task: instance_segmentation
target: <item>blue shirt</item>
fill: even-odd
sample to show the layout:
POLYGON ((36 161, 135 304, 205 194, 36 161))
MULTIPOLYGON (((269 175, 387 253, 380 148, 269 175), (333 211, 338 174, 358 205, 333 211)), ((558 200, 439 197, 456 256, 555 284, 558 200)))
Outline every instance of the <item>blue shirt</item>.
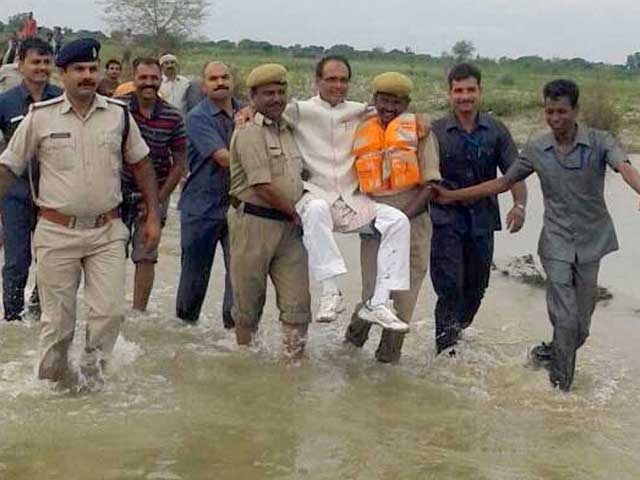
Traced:
MULTIPOLYGON (((229 203, 229 170, 218 165, 211 160, 211 155, 220 149, 229 149, 234 126, 233 118, 213 103, 209 98, 205 98, 186 116, 187 154, 189 166, 189 175, 185 183, 178 206, 182 214, 198 216, 218 220, 224 220, 229 203)), ((232 103, 234 113, 243 107, 233 98, 232 103)))
MULTIPOLYGON (((507 128, 502 123, 486 113, 478 113, 475 126, 471 133, 466 132, 453 113, 434 122, 432 128, 437 137, 440 149, 440 168, 444 186, 451 189, 463 188, 497 178, 497 168, 504 174, 518 157, 517 149, 507 128)), ((473 236, 487 235, 501 229, 500 211, 497 196, 492 196, 462 205, 444 205, 431 203, 431 218, 435 226, 448 225, 462 230, 473 236)))
MULTIPOLYGON (((35 102, 33 98, 23 82, 21 84, 7 91, 0 95, 0 130, 7 144, 21 121, 28 112, 30 105, 35 102)), ((20 178, 15 181, 7 191, 7 195, 25 200, 30 198, 30 193, 28 177, 28 169, 20 178)), ((63 90, 58 87, 51 84, 46 84, 42 96, 42 101, 48 100, 62 95, 63 90)))

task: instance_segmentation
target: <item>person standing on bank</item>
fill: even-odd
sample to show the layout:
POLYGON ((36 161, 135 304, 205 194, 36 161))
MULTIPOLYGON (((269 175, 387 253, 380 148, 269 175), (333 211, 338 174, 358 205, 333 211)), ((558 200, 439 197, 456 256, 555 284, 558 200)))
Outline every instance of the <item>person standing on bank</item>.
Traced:
POLYGON ((134 165, 133 173, 148 203, 145 233, 147 248, 154 248, 158 241, 160 230, 157 208, 157 190, 152 167, 147 157, 149 150, 132 118, 121 103, 96 94, 98 76, 100 43, 93 39, 85 38, 68 43, 55 59, 66 94, 55 99, 35 104, 17 129, 7 148, 0 156, 0 196, 4 196, 10 184, 28 168, 30 158, 37 157, 40 167, 39 192, 36 203, 40 209, 33 242, 37 263, 37 280, 40 290, 42 313, 38 375, 41 379, 62 380, 68 371, 68 351, 75 332, 77 291, 83 274, 85 287, 84 298, 87 305, 87 332, 80 370, 87 376, 100 377, 106 360, 114 347, 124 315, 125 251, 126 228, 120 219, 118 207, 122 199, 120 172, 123 162, 134 165))
MULTIPOLYGON (((430 212, 433 228, 431 247, 431 276, 434 289, 438 297, 435 312, 437 354, 455 345, 461 332, 471 324, 479 308, 489 281, 494 245, 494 232, 501 229, 500 213, 497 197, 492 197, 458 205, 433 204, 430 212)), ((449 89, 448 98, 453 113, 434 122, 432 127, 439 144, 442 185, 451 188, 460 188, 496 178, 498 168, 504 174, 517 157, 517 149, 507 128, 490 115, 479 111, 481 98, 481 71, 474 65, 463 63, 453 67, 448 76, 449 89)), ((517 183, 512 186, 514 205, 506 217, 507 226, 512 233, 521 230, 525 220, 526 190, 524 183, 517 183)), ((416 205, 425 199, 416 196, 416 205)))
POLYGON ((282 116, 287 103, 287 71, 281 64, 266 64, 253 69, 246 80, 256 112, 249 125, 235 131, 230 147, 231 205, 228 216, 231 253, 231 279, 233 287, 233 316, 238 345, 249 345, 257 331, 265 303, 267 275, 271 278, 276 294, 276 301, 284 331, 287 353, 296 358, 303 353, 308 325, 311 319, 307 256, 300 233, 301 220, 296 211, 295 204, 301 198, 303 190, 301 157, 289 126, 282 116))
MULTIPOLYGON (((186 136, 183 117, 177 109, 158 96, 161 79, 161 73, 158 61, 152 58, 136 58, 132 65, 135 91, 119 99, 126 103, 140 130, 142 136, 150 150, 149 157, 154 168, 158 191, 159 211, 161 226, 165 224, 168 212, 171 195, 185 173, 186 155, 186 136)), ((143 235, 145 222, 145 204, 132 172, 132 167, 126 164, 123 173, 123 195, 130 214, 124 220, 132 235, 132 244, 131 259, 135 265, 133 309, 140 311, 146 310, 154 282, 155 274, 155 265, 158 260, 158 249, 149 250, 145 248, 143 235)))
MULTIPOLYGON (((8 321, 21 320, 24 307, 24 294, 32 258, 31 243, 31 236, 35 226, 36 212, 29 186, 28 174, 24 173, 10 187, 0 204, 5 237, 4 265, 2 269, 4 318, 8 321)), ((52 47, 38 37, 32 37, 23 41, 18 52, 18 67, 24 79, 21 84, 0 95, 0 129, 7 145, 13 134, 33 103, 51 99, 62 95, 62 89, 49 83, 52 63, 52 47)), ((36 314, 39 309, 37 288, 34 288, 29 304, 36 314)))
POLYGON ((553 327, 553 340, 532 348, 531 356, 534 361, 548 367, 550 382, 564 391, 569 391, 573 382, 577 349, 583 345, 588 337, 597 294, 597 283, 600 261, 607 254, 619 248, 613 224, 604 200, 604 185, 607 166, 621 174, 625 182, 640 195, 640 174, 630 163, 626 155, 609 132, 593 129, 577 121, 579 110, 579 88, 573 81, 561 79, 549 82, 543 89, 545 117, 550 130, 534 136, 526 145, 522 154, 503 177, 468 188, 450 191, 438 187, 434 194, 437 202, 466 202, 504 192, 533 173, 537 174, 541 184, 545 210, 538 252, 547 277, 547 305, 549 318, 553 327))
MULTIPOLYGON (((404 322, 409 324, 414 311, 420 289, 428 268, 431 225, 425 201, 417 212, 408 212, 405 208, 420 191, 419 185, 440 180, 438 149, 434 136, 430 131, 420 136, 416 115, 407 113, 413 82, 405 75, 395 72, 386 72, 375 77, 372 82, 373 102, 377 114, 366 120, 356 130, 353 150, 356 158, 355 166, 369 172, 376 171, 376 176, 362 178, 368 184, 361 185, 376 202, 385 204, 403 211, 410 220, 411 233, 410 256, 410 290, 392 292, 391 297, 398 316, 404 322)), ((362 234, 360 254, 362 278, 362 298, 364 302, 372 296, 375 285, 377 257, 381 238, 376 235, 362 234)), ((384 363, 397 362, 400 358, 405 333, 384 329, 375 355, 377 360, 384 363)), ((353 315, 345 336, 346 340, 359 347, 364 346, 372 324, 359 318, 356 311, 353 315)))
POLYGON ((188 147, 189 175, 182 190, 179 205, 181 224, 181 271, 176 303, 176 316, 189 323, 197 323, 205 297, 218 242, 223 251, 226 274, 222 316, 224 327, 228 329, 235 327, 231 312, 232 304, 232 294, 229 259, 229 240, 226 215, 229 205, 229 147, 234 127, 234 116, 242 106, 232 95, 234 80, 228 66, 220 62, 208 62, 203 69, 202 87, 206 97, 186 116, 188 147))

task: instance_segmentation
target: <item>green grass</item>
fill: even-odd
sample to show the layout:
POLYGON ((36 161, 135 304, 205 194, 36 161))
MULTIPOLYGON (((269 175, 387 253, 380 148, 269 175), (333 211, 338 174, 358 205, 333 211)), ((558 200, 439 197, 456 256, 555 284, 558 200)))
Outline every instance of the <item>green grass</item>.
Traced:
MULTIPOLYGON (((508 125, 518 143, 524 143, 533 132, 545 127, 541 106, 541 88, 548 81, 560 77, 573 79, 581 86, 584 100, 601 94, 603 88, 607 90, 612 109, 619 121, 618 136, 629 151, 640 152, 640 74, 625 71, 619 67, 604 65, 573 66, 571 61, 539 63, 513 62, 499 63, 482 59, 479 64, 483 72, 483 108, 491 111, 508 125)), ((428 112, 432 117, 438 117, 446 113, 448 109, 446 75, 450 62, 442 59, 425 59, 418 56, 368 55, 355 55, 352 61, 354 75, 350 89, 350 99, 366 101, 370 98, 369 82, 376 74, 391 70, 403 72, 412 78, 414 85, 412 107, 414 111, 428 112)), ((304 99, 314 93, 314 66, 317 59, 296 57, 288 53, 252 51, 235 48, 229 49, 193 44, 177 53, 180 60, 182 73, 189 76, 198 75, 204 63, 210 60, 221 60, 232 65, 240 93, 244 93, 244 79, 252 67, 262 63, 275 62, 284 64, 290 72, 290 96, 304 99)), ((117 44, 105 43, 101 56, 105 60, 112 56, 120 57, 121 53, 117 44)), ((134 55, 149 54, 153 49, 139 46, 134 55)))

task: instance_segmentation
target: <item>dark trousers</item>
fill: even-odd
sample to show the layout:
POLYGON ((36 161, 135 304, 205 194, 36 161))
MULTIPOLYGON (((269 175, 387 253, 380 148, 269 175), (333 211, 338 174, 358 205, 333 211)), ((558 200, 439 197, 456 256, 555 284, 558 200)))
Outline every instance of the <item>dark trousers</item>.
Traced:
MULTIPOLYGON (((2 269, 4 317, 8 320, 18 320, 24 308, 24 291, 27 283, 30 265, 32 260, 31 249, 31 237, 35 221, 35 207, 30 198, 25 198, 21 195, 12 195, 11 190, 3 199, 1 204, 4 233, 4 265, 2 269)), ((23 178, 16 181, 22 182, 23 178)))
POLYGON ((436 336, 437 353, 456 344, 461 330, 467 328, 472 322, 479 308, 489 281, 494 245, 494 233, 478 236, 473 236, 463 230, 447 225, 434 225, 432 236, 431 253, 431 277, 435 291, 438 297, 435 310, 436 336))
POLYGON ((227 224, 225 220, 217 220, 182 214, 181 219, 181 272, 176 303, 176 315, 183 320, 194 323, 198 320, 207 290, 211 271, 218 242, 222 245, 226 272, 225 279, 225 288, 223 304, 223 322, 226 327, 234 326, 231 315, 232 301, 232 294, 229 263, 229 240, 227 224))
POLYGON ((563 390, 569 390, 573 381, 575 369, 576 355, 577 350, 583 345, 588 337, 591 323, 591 318, 595 308, 597 293, 597 281, 600 261, 586 263, 568 262, 545 258, 541 259, 547 278, 547 290, 546 295, 549 318, 553 326, 552 357, 550 372, 550 379, 553 384, 558 386, 563 390))

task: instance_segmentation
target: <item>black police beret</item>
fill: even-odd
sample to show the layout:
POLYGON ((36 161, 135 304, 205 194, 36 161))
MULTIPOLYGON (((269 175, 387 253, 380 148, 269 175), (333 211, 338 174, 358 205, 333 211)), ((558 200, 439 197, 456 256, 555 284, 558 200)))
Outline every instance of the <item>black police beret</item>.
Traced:
POLYGON ((99 53, 101 46, 99 42, 92 38, 82 38, 70 42, 62 47, 55 59, 56 66, 63 67, 71 63, 78 62, 90 62, 97 61, 99 57, 99 53))

